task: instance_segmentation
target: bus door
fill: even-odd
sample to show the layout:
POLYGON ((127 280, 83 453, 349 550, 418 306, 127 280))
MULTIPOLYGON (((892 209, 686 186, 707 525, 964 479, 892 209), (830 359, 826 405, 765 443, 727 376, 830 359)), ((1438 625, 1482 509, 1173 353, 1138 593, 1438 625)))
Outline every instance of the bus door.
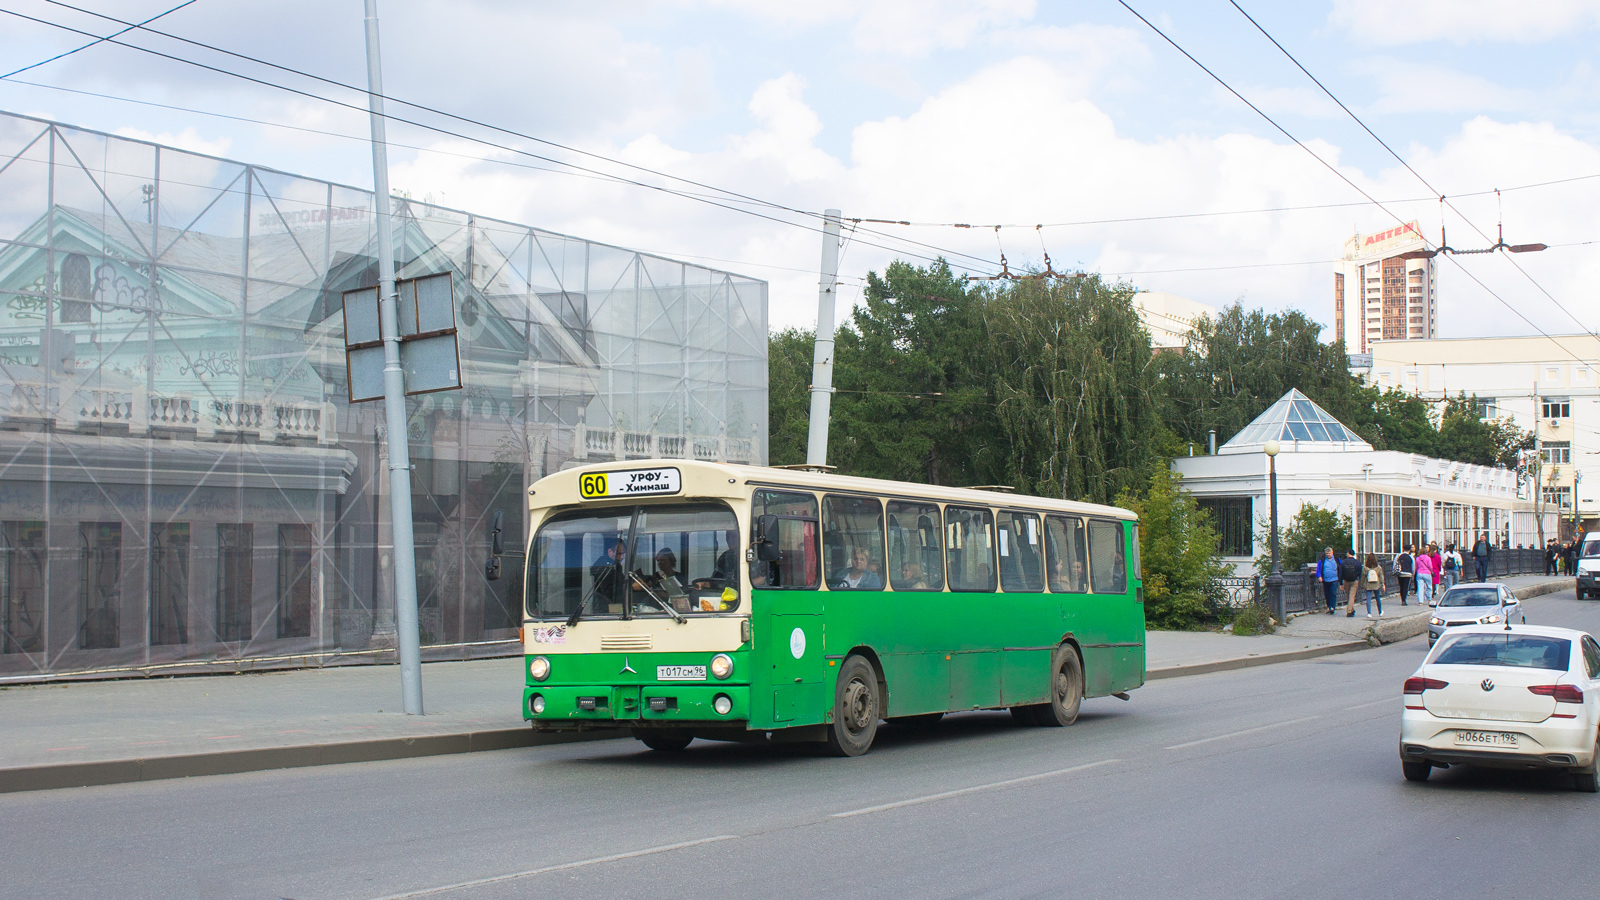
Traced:
MULTIPOLYGON (((764 660, 772 693, 770 715, 773 723, 784 726, 821 723, 824 712, 829 709, 824 684, 823 599, 818 589, 820 581, 818 513, 814 496, 793 492, 758 491, 754 497, 752 547, 756 558, 752 564, 752 584, 759 602, 751 612, 760 630, 756 637, 757 659, 764 660)), ((753 711, 755 720, 766 717, 753 711)))
POLYGON ((1045 536, 1040 516, 1029 513, 1001 511, 997 518, 1000 583, 1004 594, 996 598, 1003 613, 996 624, 1000 630, 996 635, 1002 647, 1001 700, 1008 706, 1042 703, 1048 696, 1050 661, 1062 618, 1057 611, 1058 601, 1045 594, 1045 536))
POLYGON ((1002 650, 1007 617, 996 592, 996 543, 993 513, 987 509, 948 506, 946 510, 946 547, 948 578, 952 598, 961 606, 960 613, 949 620, 946 644, 950 662, 950 710, 999 707, 1000 703, 1002 650))

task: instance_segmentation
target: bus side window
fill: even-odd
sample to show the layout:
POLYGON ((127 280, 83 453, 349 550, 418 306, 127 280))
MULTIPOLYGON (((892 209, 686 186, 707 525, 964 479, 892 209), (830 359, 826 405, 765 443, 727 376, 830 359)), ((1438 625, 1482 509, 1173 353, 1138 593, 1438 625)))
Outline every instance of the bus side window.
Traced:
POLYGON ((828 588, 836 590, 882 590, 884 586, 884 520, 882 503, 874 498, 833 495, 825 495, 823 502, 823 535, 828 588))
POLYGON ((1049 586, 1051 591, 1061 593, 1085 593, 1089 592, 1084 525, 1078 517, 1047 516, 1045 530, 1049 570, 1049 586))
POLYGON ((1121 521, 1098 519, 1091 519, 1089 525, 1089 540, 1091 579, 1095 593, 1122 594, 1127 592, 1127 571, 1124 546, 1124 530, 1121 521))
POLYGON ((946 559, 951 591, 990 592, 995 591, 995 545, 992 513, 986 509, 971 509, 951 506, 946 508, 947 540, 946 559))
POLYGON ((943 557, 939 508, 935 505, 892 501, 888 505, 890 583, 895 591, 941 590, 943 586, 943 557))
POLYGON ((1001 588, 1008 592, 1040 592, 1044 591, 1042 560, 1042 539, 1038 515, 1001 511, 997 518, 1001 588))
POLYGON ((779 559, 766 562, 757 558, 750 563, 751 582, 754 587, 767 588, 815 589, 819 584, 820 564, 817 542, 819 533, 817 501, 812 494, 772 491, 756 491, 753 498, 751 546, 753 550, 762 516, 775 516, 777 534, 766 536, 777 545, 779 559))

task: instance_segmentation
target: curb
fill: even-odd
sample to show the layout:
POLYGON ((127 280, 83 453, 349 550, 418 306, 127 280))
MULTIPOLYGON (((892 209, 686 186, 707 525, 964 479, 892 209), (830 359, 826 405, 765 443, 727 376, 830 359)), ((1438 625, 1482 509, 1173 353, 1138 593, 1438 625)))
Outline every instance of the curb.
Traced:
POLYGON ((412 737, 250 749, 186 755, 7 768, 0 768, 0 793, 105 785, 349 763, 393 760, 462 753, 490 751, 622 737, 625 732, 614 730, 572 733, 539 734, 528 727, 412 737))
POLYGON ((1187 665, 1175 666, 1147 671, 1145 678, 1147 681, 1196 675, 1316 658, 1367 649, 1371 646, 1364 640, 1337 643, 1293 651, 1187 665))

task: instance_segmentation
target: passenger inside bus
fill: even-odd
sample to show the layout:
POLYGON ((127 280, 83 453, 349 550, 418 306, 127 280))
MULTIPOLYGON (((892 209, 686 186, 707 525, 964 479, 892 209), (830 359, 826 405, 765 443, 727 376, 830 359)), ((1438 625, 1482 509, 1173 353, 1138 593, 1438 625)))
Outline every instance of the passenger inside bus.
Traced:
POLYGON ((922 564, 908 561, 902 565, 900 575, 895 584, 896 590, 928 590, 929 586, 924 576, 922 564))
POLYGON ((883 586, 881 575, 872 570, 872 561, 867 548, 859 547, 852 552, 850 566, 837 572, 830 580, 830 587, 838 589, 880 590, 883 586))

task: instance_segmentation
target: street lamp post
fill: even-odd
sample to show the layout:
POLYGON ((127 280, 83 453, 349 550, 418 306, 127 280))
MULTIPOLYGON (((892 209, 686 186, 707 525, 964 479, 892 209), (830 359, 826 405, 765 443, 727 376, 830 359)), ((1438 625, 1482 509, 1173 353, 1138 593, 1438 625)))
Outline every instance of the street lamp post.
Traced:
POLYGON ((1275 458, 1280 449, 1276 440, 1268 440, 1263 447, 1269 461, 1270 529, 1270 555, 1271 567, 1267 582, 1273 617, 1281 624, 1285 621, 1285 614, 1283 598, 1283 577, 1279 560, 1278 503, 1275 458))

